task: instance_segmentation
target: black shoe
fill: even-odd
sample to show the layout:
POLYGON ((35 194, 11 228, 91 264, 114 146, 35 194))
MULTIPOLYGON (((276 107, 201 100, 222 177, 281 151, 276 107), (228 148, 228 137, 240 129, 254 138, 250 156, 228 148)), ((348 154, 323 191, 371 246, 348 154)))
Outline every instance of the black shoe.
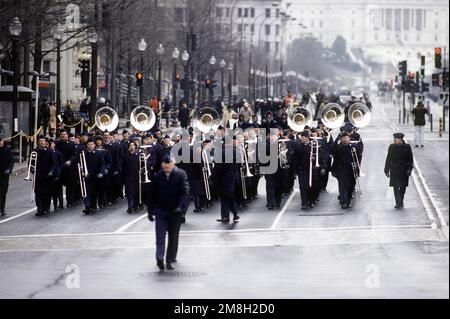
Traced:
POLYGON ((84 209, 83 212, 85 215, 89 215, 90 214, 90 210, 88 209, 84 209))
POLYGON ((235 217, 234 215, 233 222, 238 222, 240 220, 240 216, 236 215, 235 217))
POLYGON ((342 209, 345 210, 348 208, 347 203, 346 205, 345 203, 341 205, 342 209))
POLYGON ((424 148, 424 145, 421 145, 421 148, 424 148))
POLYGON ((4 211, 2 211, 0 212, 1 216, 6 216, 6 212, 4 211))
POLYGON ((195 213, 199 213, 203 211, 200 209, 194 209, 193 212, 195 213))
POLYGON ((277 205, 276 205, 275 209, 278 210, 279 210, 281 209, 281 205, 279 204, 277 205))
POLYGON ((64 209, 64 208, 61 204, 60 206, 56 207, 60 210, 64 209))
POLYGON ((127 211, 128 214, 133 214, 133 209, 132 208, 128 208, 127 211))
POLYGON ((302 205, 301 208, 301 210, 307 210, 308 208, 308 206, 306 205, 302 205))
POLYGON ((37 217, 41 217, 45 215, 45 214, 41 212, 38 212, 34 215, 37 217))
POLYGON ((165 266, 163 261, 159 260, 157 260, 157 265, 160 270, 160 271, 164 271, 165 270, 165 266))
POLYGON ((417 145, 415 145, 415 148, 419 148, 419 146, 417 145))
POLYGON ((310 205, 309 203, 309 208, 313 209, 315 206, 312 202, 310 205))
POLYGON ((186 224, 186 216, 185 218, 184 216, 180 218, 180 223, 182 224, 186 224))
POLYGON ((400 209, 403 207, 401 205, 397 205, 396 204, 395 209, 400 209))
POLYGON ((175 270, 175 269, 171 263, 167 263, 166 268, 169 270, 173 270, 171 271, 175 270))
POLYGON ((224 223, 228 223, 231 221, 228 219, 217 219, 217 222, 224 223))
POLYGON ((270 206, 269 205, 268 210, 271 211, 275 210, 275 207, 274 206, 270 206))

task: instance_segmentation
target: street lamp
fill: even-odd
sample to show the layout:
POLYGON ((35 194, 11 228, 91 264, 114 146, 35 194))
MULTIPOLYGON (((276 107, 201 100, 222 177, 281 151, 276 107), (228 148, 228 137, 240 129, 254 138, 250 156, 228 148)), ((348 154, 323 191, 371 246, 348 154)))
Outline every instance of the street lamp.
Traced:
MULTIPOLYGON (((94 29, 88 36, 88 40, 91 45, 91 50, 92 54, 91 65, 92 70, 91 77, 91 106, 92 104, 91 112, 96 112, 97 110, 97 84, 98 62, 98 48, 97 44, 99 40, 99 36, 94 29)), ((91 116, 93 115, 92 113, 91 116)))
POLYGON ((178 48, 176 47, 175 47, 172 53, 172 57, 174 61, 173 82, 172 89, 173 101, 173 105, 176 109, 177 101, 177 60, 178 60, 180 56, 180 52, 178 48))
POLYGON ((56 41, 57 45, 57 84, 56 82, 57 90, 57 95, 56 99, 57 105, 57 111, 58 115, 61 109, 61 41, 63 40, 64 32, 64 28, 59 22, 58 24, 54 31, 53 32, 53 39, 56 41))
POLYGON ((209 88, 209 100, 210 106, 211 106, 213 102, 214 94, 213 82, 215 74, 214 70, 213 66, 214 67, 217 61, 214 55, 210 57, 209 64, 212 66, 211 71, 210 77, 212 82, 209 88))
MULTIPOLYGON (((12 39, 12 48, 13 86, 13 131, 15 136, 19 128, 18 127, 18 90, 20 71, 18 60, 19 55, 18 48, 18 38, 22 32, 22 25, 18 17, 14 17, 10 23, 9 27, 9 31, 12 39)), ((17 146, 16 143, 12 143, 15 150, 17 146)))
POLYGON ((223 59, 222 59, 219 64, 219 65, 221 69, 221 100, 223 101, 225 96, 224 79, 224 72, 226 65, 226 61, 223 59))
POLYGON ((190 102, 190 84, 189 65, 190 55, 188 51, 186 50, 184 50, 181 56, 181 58, 184 64, 185 69, 184 82, 185 80, 184 97, 185 101, 189 106, 190 102))
MULTIPOLYGON (((143 55, 147 48, 147 44, 144 38, 142 38, 139 43, 138 45, 138 49, 140 53, 140 71, 143 72, 144 72, 144 59, 143 55)), ((144 89, 143 91, 143 86, 142 84, 139 88, 139 95, 138 104, 141 105, 143 104, 143 97, 144 89)))
POLYGON ((164 54, 165 50, 162 44, 161 42, 157 48, 156 52, 159 58, 158 65, 158 101, 161 102, 162 80, 162 63, 161 59, 164 54))
POLYGON ((232 77, 234 69, 234 65, 231 61, 228 65, 229 76, 228 87, 229 98, 228 105, 231 106, 232 102, 232 77))

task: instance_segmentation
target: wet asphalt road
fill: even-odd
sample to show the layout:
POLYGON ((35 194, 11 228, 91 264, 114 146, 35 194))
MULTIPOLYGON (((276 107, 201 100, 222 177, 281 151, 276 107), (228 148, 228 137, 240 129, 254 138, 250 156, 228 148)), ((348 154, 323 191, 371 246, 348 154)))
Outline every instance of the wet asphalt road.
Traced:
POLYGON ((154 263, 154 226, 142 215, 129 215, 125 213, 125 202, 91 216, 82 216, 80 207, 65 210, 41 219, 35 217, 30 199, 30 185, 20 177, 14 179, 11 183, 7 207, 8 216, 0 220, 0 281, 2 288, 2 298, 448 298, 448 267, 448 134, 442 141, 430 134, 427 149, 414 150, 418 166, 407 193, 405 211, 394 210, 394 198, 383 171, 385 157, 394 130, 404 130, 409 138, 412 130, 389 121, 391 109, 379 107, 375 112, 371 126, 361 131, 366 147, 363 163, 364 176, 361 180, 364 198, 357 200, 352 210, 342 211, 337 204, 337 182, 331 178, 328 193, 322 194, 320 204, 316 209, 306 212, 299 212, 300 200, 297 191, 283 201, 282 211, 269 212, 265 208, 264 181, 260 185, 260 197, 241 213, 241 221, 234 225, 221 225, 214 220, 220 216, 218 205, 204 214, 188 213, 188 222, 182 229, 179 263, 175 272, 162 274, 157 272, 154 263), (79 272, 80 288, 71 290, 67 281, 79 272))

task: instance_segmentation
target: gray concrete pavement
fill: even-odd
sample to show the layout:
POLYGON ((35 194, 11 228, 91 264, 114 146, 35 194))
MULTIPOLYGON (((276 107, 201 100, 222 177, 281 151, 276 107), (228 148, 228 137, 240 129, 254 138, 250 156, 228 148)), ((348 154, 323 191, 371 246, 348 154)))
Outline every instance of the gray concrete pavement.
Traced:
POLYGON ((125 202, 92 216, 82 216, 80 207, 68 209, 43 219, 34 218, 33 205, 29 200, 30 185, 19 177, 12 180, 7 208, 8 217, 0 219, 0 280, 3 290, 0 298, 280 298, 448 298, 449 269, 448 230, 448 150, 443 149, 446 142, 431 137, 426 149, 414 151, 420 172, 416 172, 407 193, 405 210, 395 211, 393 195, 383 171, 385 157, 394 130, 401 129, 410 137, 411 129, 407 127, 398 128, 387 114, 389 110, 388 106, 376 105, 372 125, 361 131, 366 147, 363 165, 364 176, 361 180, 364 197, 357 199, 353 210, 342 211, 337 204, 337 182, 331 178, 328 193, 322 194, 320 204, 314 211, 300 212, 298 191, 285 199, 282 210, 270 212, 265 209, 264 180, 260 186, 260 198, 241 212, 241 222, 234 225, 221 225, 214 220, 219 217, 219 205, 203 214, 188 213, 188 222, 182 229, 179 263, 175 272, 159 275, 154 264, 154 225, 148 222, 145 215, 129 215, 125 213, 125 202), (72 277, 70 264, 79 270, 80 289, 69 289, 67 283, 72 277))

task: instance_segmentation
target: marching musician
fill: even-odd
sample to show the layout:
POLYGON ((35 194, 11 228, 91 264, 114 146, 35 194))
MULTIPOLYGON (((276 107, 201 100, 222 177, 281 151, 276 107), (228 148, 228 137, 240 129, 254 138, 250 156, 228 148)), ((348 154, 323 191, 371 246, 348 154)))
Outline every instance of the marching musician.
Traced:
POLYGON ((330 132, 327 131, 325 127, 320 120, 318 125, 317 132, 318 136, 322 137, 320 149, 321 153, 325 157, 324 161, 325 167, 325 173, 320 175, 320 191, 326 193, 329 180, 330 170, 331 172, 332 158, 332 154, 334 142, 333 138, 330 132))
POLYGON ((64 167, 61 175, 61 179, 62 183, 66 188, 66 195, 67 207, 71 207, 75 205, 74 192, 75 183, 74 183, 76 156, 75 148, 75 144, 69 140, 69 136, 67 130, 61 130, 60 135, 60 140, 56 144, 56 149, 62 153, 64 161, 64 167))
POLYGON ((87 194, 87 196, 84 200, 85 208, 83 211, 84 214, 88 214, 95 213, 97 209, 97 203, 99 192, 99 185, 104 177, 105 171, 105 166, 104 157, 100 151, 96 150, 96 145, 94 139, 89 139, 84 152, 85 160, 86 160, 87 174, 85 175, 85 179, 87 194))
POLYGON ((404 198, 406 190, 409 185, 409 179, 414 168, 414 159, 412 149, 410 145, 406 143, 404 139, 405 135, 402 133, 396 133, 394 136, 394 143, 389 148, 384 170, 387 177, 390 178, 390 186, 394 188, 396 204, 395 208, 400 209, 404 208, 404 198))
POLYGON ((111 171, 107 178, 108 204, 115 204, 119 201, 120 196, 123 191, 121 187, 120 178, 122 166, 123 150, 117 138, 117 134, 113 134, 104 132, 104 148, 109 151, 112 160, 111 167, 111 171))
POLYGON ((356 179, 355 168, 357 164, 353 155, 353 149, 357 150, 357 156, 359 157, 361 153, 361 144, 352 144, 349 132, 345 132, 341 134, 340 143, 336 144, 335 145, 333 153, 334 157, 334 162, 332 168, 332 173, 335 178, 337 178, 339 186, 339 198, 342 209, 352 208, 352 200, 356 185, 356 179))
POLYGON ((62 191, 61 176, 64 165, 64 161, 62 153, 56 149, 56 143, 52 140, 50 140, 49 145, 50 150, 53 152, 55 161, 55 174, 51 183, 51 196, 47 205, 47 210, 50 211, 51 201, 53 201, 54 209, 55 213, 59 209, 63 209, 63 198, 62 191))
POLYGON ((37 154, 37 158, 36 165, 34 173, 35 183, 34 191, 35 193, 35 200, 37 208, 36 216, 40 217, 49 214, 47 203, 49 203, 51 194, 51 187, 49 187, 55 175, 56 171, 56 162, 54 154, 48 147, 48 141, 45 137, 41 136, 38 141, 38 147, 34 150, 37 154))
POLYGON ((113 162, 111 153, 108 149, 103 146, 104 138, 109 139, 109 133, 105 132, 104 137, 98 136, 95 138, 96 150, 102 155, 104 163, 104 176, 99 182, 98 187, 99 185, 98 192, 98 208, 102 209, 108 206, 108 191, 110 190, 111 180, 111 174, 113 162))
POLYGON ((294 161, 293 164, 296 168, 296 172, 299 180, 300 191, 301 197, 301 209, 306 211, 309 207, 313 207, 311 200, 310 176, 311 154, 310 134, 307 129, 300 134, 300 139, 297 143, 293 156, 294 161))
POLYGON ((129 142, 129 148, 126 154, 123 159, 123 173, 125 185, 125 189, 126 195, 128 202, 128 206, 127 213, 132 214, 133 212, 137 212, 140 204, 139 201, 139 197, 140 169, 140 152, 138 151, 136 142, 129 142))
POLYGON ((168 270, 174 270, 173 264, 176 260, 182 214, 185 211, 188 198, 186 191, 186 182, 184 176, 180 171, 175 169, 175 160, 167 155, 162 162, 162 169, 154 177, 152 182, 151 201, 151 205, 148 216, 152 222, 156 215, 156 221, 155 225, 156 231, 156 253, 157 265, 162 272, 167 267, 168 270), (167 253, 166 252, 166 237, 167 233, 169 238, 168 242, 167 253), (164 263, 165 258, 166 266, 164 263))
MULTIPOLYGON (((78 165, 80 157, 81 152, 84 150, 88 139, 88 133, 84 133, 80 135, 82 136, 75 136, 74 141, 75 147, 76 161, 75 165, 78 165)), ((75 169, 75 173, 74 182, 75 186, 74 195, 75 202, 79 203, 82 200, 80 180, 78 169, 75 169)), ((62 198, 62 191, 61 194, 61 199, 60 203, 62 208, 63 203, 62 198)))
POLYGON ((311 158, 312 162, 312 185, 310 185, 310 207, 312 208, 319 202, 319 198, 322 184, 322 179, 326 174, 326 166, 327 154, 323 147, 325 143, 322 137, 316 128, 312 128, 310 135, 315 141, 313 142, 318 143, 318 148, 314 147, 313 157, 311 158), (318 156, 318 159, 315 157, 318 156), (315 165, 318 164, 318 166, 315 165))
POLYGON ((0 135, 0 212, 1 216, 5 216, 7 214, 5 213, 6 197, 9 186, 9 177, 12 173, 14 165, 14 162, 11 150, 6 144, 5 139, 0 135))
POLYGON ((230 210, 233 215, 233 221, 236 222, 240 219, 236 204, 236 184, 239 177, 239 171, 240 165, 237 159, 237 151, 234 145, 234 141, 227 137, 225 137, 225 143, 222 150, 222 158, 220 162, 215 164, 215 180, 217 184, 218 195, 220 196, 221 204, 221 218, 216 221, 222 223, 230 223, 230 210), (226 157, 227 150, 233 154, 233 160, 227 164, 226 157))
MULTIPOLYGON (((278 166, 276 171, 272 174, 265 174, 266 186, 266 193, 267 203, 266 207, 270 210, 281 209, 281 199, 283 191, 282 184, 283 180, 282 179, 282 170, 280 166, 280 162, 278 159, 278 166)), ((266 150, 266 155, 268 156, 272 155, 270 153, 271 148, 270 144, 277 144, 278 146, 279 141, 279 137, 275 134, 271 134, 267 137, 266 150)))

